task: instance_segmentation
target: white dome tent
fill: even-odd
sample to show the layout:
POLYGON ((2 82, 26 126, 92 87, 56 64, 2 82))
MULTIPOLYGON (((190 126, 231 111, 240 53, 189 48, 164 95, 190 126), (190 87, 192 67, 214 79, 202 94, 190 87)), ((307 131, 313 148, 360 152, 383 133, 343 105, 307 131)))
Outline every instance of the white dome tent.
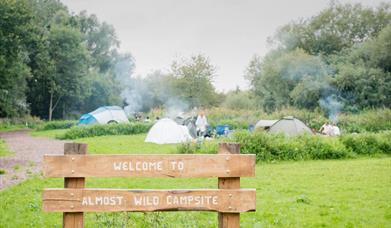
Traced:
POLYGON ((167 144, 182 143, 191 140, 192 138, 187 127, 178 124, 174 121, 168 118, 164 118, 155 123, 149 131, 146 137, 145 142, 150 142, 158 144, 167 144))

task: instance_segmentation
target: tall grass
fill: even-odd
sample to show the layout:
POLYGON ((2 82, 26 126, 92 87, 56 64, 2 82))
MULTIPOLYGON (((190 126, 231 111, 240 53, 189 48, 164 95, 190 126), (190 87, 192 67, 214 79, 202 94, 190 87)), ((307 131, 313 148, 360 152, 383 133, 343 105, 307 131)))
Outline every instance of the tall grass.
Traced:
POLYGON ((108 135, 130 135, 135 134, 146 133, 151 128, 152 124, 142 123, 131 123, 129 124, 111 124, 101 125, 95 124, 97 125, 83 126, 76 126, 71 128, 62 135, 57 136, 57 138, 62 139, 73 139, 90 137, 108 135))
MULTIPOLYGON (((263 131, 257 131, 253 133, 241 130, 236 132, 230 137, 223 141, 233 141, 241 144, 241 153, 247 153, 256 154, 258 161, 271 161, 294 160, 312 160, 335 159, 352 158, 361 155, 371 155, 386 154, 391 155, 391 131, 387 131, 379 133, 371 133, 349 134, 339 137, 328 137, 320 135, 303 135, 295 137, 287 137, 283 135, 273 134, 269 134, 263 131)), ((217 142, 207 142, 203 144, 191 143, 182 144, 176 148, 178 153, 216 153, 218 149, 217 142)))
POLYGON ((54 120, 56 121, 52 121, 46 122, 38 126, 37 127, 36 129, 40 131, 45 130, 65 129, 72 128, 70 127, 76 126, 77 122, 76 120, 54 120))

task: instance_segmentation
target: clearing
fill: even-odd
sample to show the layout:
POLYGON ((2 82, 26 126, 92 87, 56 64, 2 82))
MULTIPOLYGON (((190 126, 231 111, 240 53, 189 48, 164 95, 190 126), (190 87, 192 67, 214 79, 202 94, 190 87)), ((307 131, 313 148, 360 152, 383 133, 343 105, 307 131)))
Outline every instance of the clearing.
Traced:
MULTIPOLYGON (((242 227, 353 227, 391 227, 391 157, 365 158, 350 160, 305 161, 296 162, 262 163, 256 165, 256 177, 242 179, 241 184, 242 188, 257 188, 257 212, 242 213, 241 220, 242 227)), ((63 179, 59 178, 44 179, 39 175, 34 175, 26 181, 10 188, 0 191, 0 227, 60 227, 62 222, 62 213, 43 213, 41 207, 42 188, 58 187, 63 187, 63 179)), ((86 227, 149 227, 153 225, 161 227, 165 226, 184 227, 215 227, 217 223, 217 214, 212 212, 164 212, 160 213, 86 213, 86 227)), ((149 178, 87 178, 87 187, 137 189, 146 189, 217 188, 217 178, 179 178, 175 179, 149 178)), ((76 140, 88 144, 90 154, 98 153, 102 154, 117 153, 175 153, 176 145, 156 145, 143 142, 144 134, 125 136, 105 136, 76 140)))

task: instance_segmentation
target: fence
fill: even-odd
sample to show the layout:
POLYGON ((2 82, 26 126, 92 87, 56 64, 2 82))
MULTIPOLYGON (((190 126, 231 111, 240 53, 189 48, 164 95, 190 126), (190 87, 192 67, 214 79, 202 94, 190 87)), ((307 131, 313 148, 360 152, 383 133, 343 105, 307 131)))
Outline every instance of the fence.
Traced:
POLYGON ((213 155, 197 155, 193 154, 181 155, 87 155, 87 144, 67 143, 64 146, 64 155, 44 155, 44 161, 43 172, 45 177, 64 177, 64 189, 44 189, 43 196, 43 209, 47 212, 63 212, 63 227, 84 227, 84 212, 109 212, 128 211, 141 212, 164 211, 213 211, 218 212, 218 219, 219 227, 240 227, 240 212, 255 211, 256 205, 256 189, 240 189, 240 176, 255 176, 255 155, 240 155, 240 144, 228 143, 220 143, 219 148, 219 154, 213 155), (167 177, 171 178, 186 177, 218 177, 218 189, 152 190, 99 189, 85 188, 85 177, 118 177, 167 177))

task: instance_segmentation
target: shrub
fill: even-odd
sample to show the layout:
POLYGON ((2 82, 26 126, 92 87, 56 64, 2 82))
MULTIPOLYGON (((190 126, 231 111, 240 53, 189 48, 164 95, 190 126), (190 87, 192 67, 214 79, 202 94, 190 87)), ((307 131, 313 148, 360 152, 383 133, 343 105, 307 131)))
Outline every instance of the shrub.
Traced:
POLYGON ((202 141, 199 141, 195 142, 188 142, 180 144, 177 147, 177 153, 184 154, 213 154, 217 153, 218 147, 218 142, 216 141, 206 141, 200 142, 202 141))
POLYGON ((386 132, 378 133, 368 133, 352 134, 341 136, 341 140, 346 147, 353 152, 357 154, 362 154, 371 155, 380 153, 391 154, 391 130, 386 132))
POLYGON ((46 122, 43 124, 37 127, 37 130, 41 131, 42 130, 48 130, 63 129, 67 129, 77 125, 77 121, 73 120, 55 120, 57 121, 52 121, 46 122))
POLYGON ((261 131, 252 133, 244 131, 239 131, 234 133, 233 140, 241 144, 241 153, 255 153, 258 161, 289 160, 325 159, 335 159, 351 157, 354 155, 336 138, 328 138, 321 136, 304 135, 296 137, 287 137, 282 135, 268 134, 261 131))
POLYGON ((43 123, 44 122, 37 117, 34 117, 29 115, 25 115, 27 116, 16 118, 1 118, 0 121, 0 130, 11 130, 23 128, 35 128, 39 126, 39 125, 43 123))
POLYGON ((339 115, 339 125, 342 130, 346 133, 350 133, 357 132, 355 133, 368 132, 378 132, 386 130, 391 130, 391 109, 374 109, 372 110, 368 110, 361 112, 357 114, 343 114, 339 115))
POLYGON ((64 139, 73 139, 89 137, 108 135, 127 135, 145 133, 151 128, 152 124, 142 123, 132 123, 128 124, 110 124, 102 125, 80 126, 75 126, 66 131, 64 135, 57 136, 57 138, 64 139))

